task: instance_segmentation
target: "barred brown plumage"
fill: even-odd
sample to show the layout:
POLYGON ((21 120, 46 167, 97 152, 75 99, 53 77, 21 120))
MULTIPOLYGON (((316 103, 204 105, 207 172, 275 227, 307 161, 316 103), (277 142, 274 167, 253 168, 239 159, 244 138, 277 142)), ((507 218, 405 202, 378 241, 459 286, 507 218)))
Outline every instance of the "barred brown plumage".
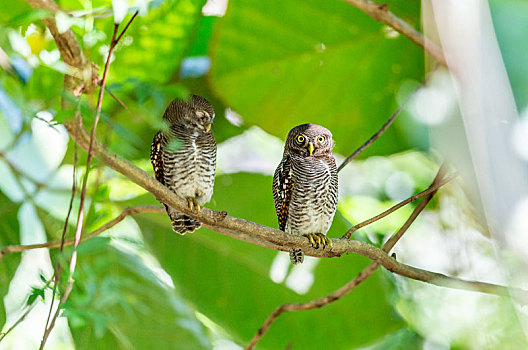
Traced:
MULTIPOLYGON (((214 183, 216 158, 216 144, 210 127, 214 119, 214 111, 210 103, 202 97, 192 94, 188 100, 176 99, 171 102, 163 115, 163 119, 167 126, 166 130, 160 131, 155 135, 151 147, 151 161, 156 179, 180 197, 188 202, 190 209, 199 210, 200 206, 208 202, 212 196, 214 183)), ((193 231, 201 226, 200 222, 164 204, 172 223, 173 231, 183 234, 193 231)))
MULTIPOLYGON (((273 193, 279 229, 291 234, 306 236, 314 248, 325 247, 332 244, 325 236, 331 225, 337 206, 338 183, 337 170, 332 151, 333 146, 332 133, 324 127, 314 124, 303 124, 292 129, 288 134, 285 145, 283 157, 275 172, 273 180, 273 193)), ((290 253, 290 258, 293 264, 302 263, 304 257, 301 249, 291 248, 290 253)))

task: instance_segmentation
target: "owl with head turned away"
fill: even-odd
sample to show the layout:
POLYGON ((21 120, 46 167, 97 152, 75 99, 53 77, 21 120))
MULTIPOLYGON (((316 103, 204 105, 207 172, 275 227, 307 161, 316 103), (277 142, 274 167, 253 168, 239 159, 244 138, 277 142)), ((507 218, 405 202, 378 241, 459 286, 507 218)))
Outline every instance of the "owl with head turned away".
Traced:
MULTIPOLYGON (((274 174, 273 181, 273 194, 279 229, 289 234, 305 236, 315 249, 331 247, 331 241, 325 236, 331 226, 337 205, 338 195, 338 180, 336 163, 332 152, 333 144, 332 133, 327 129, 317 124, 302 124, 291 129, 287 136, 282 159, 274 174)), ((290 259, 293 264, 303 263, 304 255, 300 248, 290 248, 290 259)))
MULTIPOLYGON (((192 94, 188 99, 176 99, 172 101, 164 112, 163 120, 167 127, 155 134, 152 144, 150 156, 156 179, 181 198, 187 202, 190 209, 198 211, 202 205, 206 204, 212 198, 215 176, 216 152, 216 144, 211 128, 215 115, 212 105, 205 98, 192 94)), ((172 224, 172 229, 182 235, 188 232, 192 232, 201 226, 200 222, 164 204, 172 224)))

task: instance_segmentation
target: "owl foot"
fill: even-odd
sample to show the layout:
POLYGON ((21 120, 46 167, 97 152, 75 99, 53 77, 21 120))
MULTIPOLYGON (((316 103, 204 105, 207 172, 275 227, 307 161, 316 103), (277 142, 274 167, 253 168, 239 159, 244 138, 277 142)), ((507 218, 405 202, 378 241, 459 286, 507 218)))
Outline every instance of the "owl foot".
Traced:
POLYGON ((311 233, 302 235, 309 239, 308 240, 315 249, 319 249, 320 246, 322 246, 322 250, 323 248, 324 250, 327 245, 329 248, 332 248, 332 244, 331 242, 324 234, 320 233, 311 233))
POLYGON ((188 204, 188 206, 190 210, 193 210, 200 211, 200 206, 197 202, 195 198, 191 197, 189 197, 187 198, 188 204))
POLYGON ((291 248, 289 252, 290 256, 291 263, 294 265, 297 265, 302 263, 304 259, 304 255, 301 249, 293 248, 291 248))

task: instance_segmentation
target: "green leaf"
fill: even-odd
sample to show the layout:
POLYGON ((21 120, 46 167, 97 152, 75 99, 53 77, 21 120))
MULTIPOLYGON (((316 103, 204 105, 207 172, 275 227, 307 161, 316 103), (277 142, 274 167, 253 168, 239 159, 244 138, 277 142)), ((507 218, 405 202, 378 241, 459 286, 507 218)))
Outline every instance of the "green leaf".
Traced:
POLYGON ((213 24, 217 19, 217 17, 211 16, 205 16, 201 18, 199 24, 199 28, 195 39, 189 53, 189 56, 203 56, 207 55, 207 51, 209 46, 213 30, 213 24))
POLYGON ((27 18, 33 16, 30 14, 34 11, 29 4, 29 3, 23 0, 2 0, 2 11, 0 11, 0 23, 9 23, 13 22, 13 25, 18 25, 27 24, 26 22, 20 23, 14 20, 27 18))
POLYGON ((96 252, 100 252, 104 250, 108 245, 111 239, 110 237, 95 237, 93 238, 88 240, 81 243, 78 248, 78 253, 79 255, 84 254, 92 254, 96 252))
POLYGON ((190 44, 191 34, 197 30, 197 24, 201 15, 201 10, 206 0, 171 0, 163 3, 159 8, 150 10, 148 17, 138 18, 125 35, 132 38, 131 42, 116 52, 116 59, 110 71, 110 81, 122 81, 127 78, 134 77, 144 81, 160 83, 169 81, 177 71, 179 64, 190 44))
POLYGON ((13 27, 21 26, 25 26, 33 23, 44 18, 51 17, 49 16, 53 14, 51 12, 43 9, 35 9, 19 14, 10 19, 7 25, 13 27))
MULTIPOLYGON (((304 123, 314 123, 324 125, 333 132, 337 151, 344 154, 350 153, 379 129, 395 109, 395 95, 401 83, 408 79, 421 80, 423 72, 423 51, 406 38, 386 30, 386 28, 347 3, 339 0, 320 1, 278 0, 262 1, 241 0, 230 2, 226 16, 215 23, 214 41, 210 51, 213 62, 211 74, 212 87, 220 97, 249 123, 258 125, 268 132, 284 139, 291 127, 304 123)), ((378 153, 389 153, 404 149, 409 146, 395 128, 391 128, 372 148, 378 153)), ((416 22, 419 17, 419 2, 407 2, 399 5, 405 14, 411 14, 416 22)))
MULTIPOLYGON (((64 315, 68 318, 76 348, 81 349, 117 349, 121 348, 132 349, 166 348, 172 344, 183 349, 202 349, 211 347, 201 328, 200 324, 189 309, 182 301, 176 292, 164 283, 135 255, 124 253, 106 244, 98 244, 102 241, 95 244, 91 249, 79 251, 79 259, 75 279, 75 288, 65 305, 64 315)), ((81 248, 89 242, 85 242, 79 247, 81 248)))
MULTIPOLYGON (((316 259, 314 270, 306 273, 313 275, 314 283, 305 295, 296 294, 283 283, 275 283, 270 278, 271 267, 277 256, 277 252, 215 233, 203 228, 193 233, 181 236, 171 231, 169 219, 165 216, 147 214, 135 217, 142 229, 146 241, 185 298, 192 302, 200 312, 219 325, 239 343, 244 344, 254 335, 261 324, 278 305, 289 302, 303 302, 327 295, 351 280, 370 261, 357 255, 344 256, 338 259, 316 259)), ((401 327, 401 321, 388 302, 378 272, 366 282, 341 300, 318 310, 286 314, 280 317, 263 339, 260 348, 265 349, 281 349, 292 343, 299 349, 349 349, 372 341, 401 327)), ((226 210, 229 214, 275 227, 276 222, 271 189, 271 177, 253 174, 239 173, 218 176, 215 185, 215 192, 210 207, 219 210, 226 210)), ((345 223, 337 216, 329 233, 329 237, 340 237, 346 230, 345 223)), ((284 256, 288 275, 292 275, 289 259, 284 256)))
MULTIPOLYGON (((19 226, 17 216, 19 205, 12 202, 2 193, 0 191, 0 249, 7 245, 20 244, 19 235, 19 226)), ((0 271, 0 330, 6 322, 6 312, 4 302, 4 298, 8 291, 11 280, 14 276, 21 259, 20 253, 13 253, 3 256, 0 262, 1 266, 0 271)))
POLYGON ((31 294, 29 296, 27 301, 27 305, 30 305, 40 296, 44 302, 45 297, 44 290, 44 288, 37 288, 33 287, 32 290, 31 294))

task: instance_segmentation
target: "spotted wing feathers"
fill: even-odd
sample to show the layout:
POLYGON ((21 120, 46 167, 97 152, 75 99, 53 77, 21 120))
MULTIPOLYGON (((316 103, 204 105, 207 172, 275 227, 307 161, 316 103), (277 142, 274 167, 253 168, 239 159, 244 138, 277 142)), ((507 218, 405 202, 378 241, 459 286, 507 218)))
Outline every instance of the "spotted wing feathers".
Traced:
POLYGON ((273 182, 273 190, 276 213, 278 218, 279 229, 283 231, 285 230, 288 217, 288 212, 294 185, 293 172, 291 166, 291 160, 289 156, 285 156, 279 165, 275 172, 273 182))
POLYGON ((163 166, 164 168, 163 160, 163 156, 164 138, 162 133, 158 132, 155 136, 151 145, 151 149, 150 158, 154 171, 155 177, 157 180, 163 184, 165 184, 164 179, 164 175, 163 166))

